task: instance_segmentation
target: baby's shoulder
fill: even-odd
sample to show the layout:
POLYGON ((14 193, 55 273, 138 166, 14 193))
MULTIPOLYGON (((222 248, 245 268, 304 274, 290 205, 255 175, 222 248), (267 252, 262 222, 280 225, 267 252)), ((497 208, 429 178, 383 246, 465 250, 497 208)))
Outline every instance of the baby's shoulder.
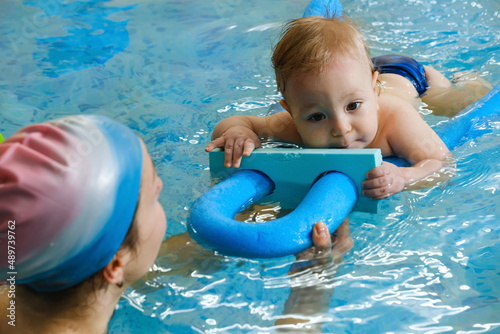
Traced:
POLYGON ((378 98, 379 113, 379 117, 386 118, 397 118, 404 117, 402 118, 413 117, 420 117, 415 104, 406 99, 404 99, 396 95, 388 94, 381 94, 378 98))
POLYGON ((425 122, 414 106, 408 101, 399 97, 387 96, 381 96, 379 100, 379 109, 378 113, 379 127, 379 131, 389 142, 393 139, 411 133, 415 130, 421 128, 425 122))

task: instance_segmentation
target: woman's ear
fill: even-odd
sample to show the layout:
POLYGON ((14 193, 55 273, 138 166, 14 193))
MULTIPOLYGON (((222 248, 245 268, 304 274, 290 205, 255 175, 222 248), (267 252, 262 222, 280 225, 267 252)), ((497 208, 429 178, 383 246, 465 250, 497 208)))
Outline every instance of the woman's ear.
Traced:
POLYGON ((283 99, 282 98, 279 102, 282 107, 292 115, 293 118, 293 116, 291 112, 291 110, 289 106, 285 100, 283 99))
POLYGON ((106 282, 110 284, 119 284, 117 285, 123 284, 124 280, 124 262, 120 253, 118 251, 113 257, 109 263, 102 269, 103 276, 106 282))

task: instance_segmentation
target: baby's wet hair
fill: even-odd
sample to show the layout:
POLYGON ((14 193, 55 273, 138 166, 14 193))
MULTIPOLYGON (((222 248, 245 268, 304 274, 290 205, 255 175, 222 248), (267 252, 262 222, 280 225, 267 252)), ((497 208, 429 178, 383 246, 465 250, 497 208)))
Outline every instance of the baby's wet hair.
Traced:
POLYGON ((275 72, 278 90, 285 95, 286 83, 291 75, 314 72, 319 73, 333 62, 345 59, 358 59, 367 62, 373 73, 373 67, 368 49, 363 37, 356 25, 346 18, 340 18, 334 14, 333 16, 325 17, 313 16, 291 20, 284 26, 280 40, 275 47, 272 56, 272 64, 275 72))

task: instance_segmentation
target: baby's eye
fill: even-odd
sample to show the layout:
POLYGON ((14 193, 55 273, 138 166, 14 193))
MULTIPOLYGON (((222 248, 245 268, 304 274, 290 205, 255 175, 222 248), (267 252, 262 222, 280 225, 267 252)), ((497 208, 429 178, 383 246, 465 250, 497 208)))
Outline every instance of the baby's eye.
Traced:
POLYGON ((317 122, 322 120, 325 119, 325 115, 321 114, 314 114, 312 115, 308 118, 308 119, 312 121, 317 122))
POLYGON ((349 104, 348 103, 347 110, 348 111, 354 111, 358 109, 361 104, 360 102, 353 102, 349 104))

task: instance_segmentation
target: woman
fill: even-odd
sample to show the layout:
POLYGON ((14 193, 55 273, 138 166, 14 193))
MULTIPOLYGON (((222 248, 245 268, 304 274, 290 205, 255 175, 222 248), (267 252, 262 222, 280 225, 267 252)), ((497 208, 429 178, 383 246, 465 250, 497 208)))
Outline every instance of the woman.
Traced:
POLYGON ((143 275, 154 262, 166 230, 166 218, 158 199, 162 186, 144 143, 128 128, 103 116, 72 116, 49 122, 25 127, 0 145, 0 280, 8 283, 0 294, 0 333, 105 333, 116 305, 123 291, 133 282, 143 275))
MULTIPOLYGON (((147 272, 157 256, 166 228, 165 214, 158 200, 162 185, 144 143, 128 128, 103 116, 88 115, 67 117, 46 123, 32 125, 24 128, 0 144, 0 281, 7 281, 0 289, 0 333, 106 333, 109 321, 123 291, 147 272)), ((318 252, 330 248, 330 237, 324 224, 319 222, 313 235, 318 252)), ((168 252, 174 253, 183 246, 172 242, 168 252)), ((304 257, 317 257, 312 252, 304 257)))

